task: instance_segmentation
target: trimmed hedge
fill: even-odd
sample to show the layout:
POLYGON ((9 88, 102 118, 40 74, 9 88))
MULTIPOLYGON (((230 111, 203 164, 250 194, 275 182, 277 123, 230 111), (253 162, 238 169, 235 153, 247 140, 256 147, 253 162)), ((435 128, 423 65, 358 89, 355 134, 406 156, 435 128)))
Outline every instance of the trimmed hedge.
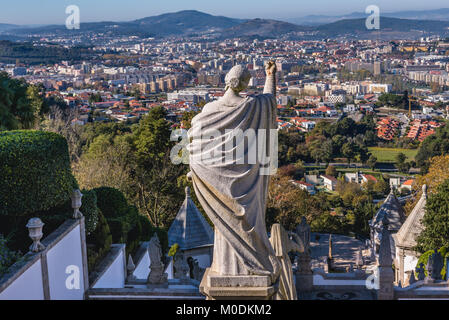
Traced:
POLYGON ((30 213, 47 210, 61 205, 69 199, 74 189, 79 188, 71 170, 67 143, 64 137, 54 133, 30 130, 11 131, 0 132, 0 215, 19 216, 24 216, 30 213))
POLYGON ((97 205, 106 219, 108 223, 112 235, 113 243, 128 243, 128 234, 133 227, 132 222, 132 215, 131 208, 128 203, 122 192, 116 189, 108 187, 95 188, 94 190, 97 196, 97 205))
POLYGON ((80 209, 81 213, 85 216, 86 234, 88 235, 96 230, 99 219, 99 210, 97 204, 97 198, 95 190, 82 190, 83 197, 82 198, 82 205, 80 209))
POLYGON ((112 242, 112 236, 107 222, 101 211, 98 211, 98 221, 96 229, 91 233, 87 237, 87 241, 88 269, 91 273, 94 270, 96 265, 105 257, 107 253, 110 249, 112 242))
POLYGON ((113 243, 126 243, 127 255, 135 253, 139 246, 140 242, 149 241, 155 232, 158 234, 164 253, 168 250, 168 235, 166 231, 153 227, 148 218, 140 214, 135 206, 129 205, 125 197, 122 192, 116 189, 107 187, 101 187, 94 190, 97 196, 97 205, 107 221, 112 235, 112 239, 113 243))

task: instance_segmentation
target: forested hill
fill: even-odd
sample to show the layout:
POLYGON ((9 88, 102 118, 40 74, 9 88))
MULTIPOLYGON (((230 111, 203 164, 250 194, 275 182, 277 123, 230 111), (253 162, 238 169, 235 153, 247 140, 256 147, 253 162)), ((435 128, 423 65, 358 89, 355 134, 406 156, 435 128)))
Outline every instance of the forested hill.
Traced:
POLYGON ((0 41, 0 62, 5 63, 16 63, 17 59, 22 63, 31 64, 53 64, 64 60, 79 61, 92 54, 89 48, 83 47, 76 47, 69 49, 56 45, 37 46, 30 43, 21 43, 6 41, 0 41))

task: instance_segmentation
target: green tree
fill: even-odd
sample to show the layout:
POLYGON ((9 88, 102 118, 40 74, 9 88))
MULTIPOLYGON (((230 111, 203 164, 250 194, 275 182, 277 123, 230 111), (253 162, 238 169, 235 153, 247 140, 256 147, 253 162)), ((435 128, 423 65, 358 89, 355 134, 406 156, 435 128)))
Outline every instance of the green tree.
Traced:
POLYGON ((354 157, 356 153, 356 146, 354 143, 350 142, 346 143, 342 146, 342 152, 343 156, 347 158, 349 164, 351 161, 354 157))
POLYGON ((377 163, 377 159, 374 155, 370 155, 370 156, 366 164, 367 164, 373 171, 377 163))
POLYGON ((24 79, 12 79, 4 72, 0 74, 0 130, 28 129, 33 128, 36 123, 37 117, 45 111, 44 104, 40 96, 38 87, 33 86, 30 88, 24 79))
POLYGON ((449 246, 449 179, 443 182, 436 190, 437 191, 429 195, 426 207, 426 212, 422 221, 424 229, 418 238, 417 250, 422 253, 426 251, 440 248, 444 246, 449 246))
POLYGON ((337 175, 337 171, 335 167, 331 165, 329 165, 326 170, 325 174, 329 176, 336 177, 337 175))

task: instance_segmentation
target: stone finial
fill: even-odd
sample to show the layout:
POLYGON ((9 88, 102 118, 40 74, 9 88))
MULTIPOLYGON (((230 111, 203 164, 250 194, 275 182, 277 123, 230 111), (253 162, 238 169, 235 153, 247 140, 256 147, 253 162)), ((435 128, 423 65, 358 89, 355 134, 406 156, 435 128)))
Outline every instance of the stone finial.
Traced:
POLYGON ((83 195, 79 189, 76 190, 75 189, 71 197, 72 203, 72 207, 74 210, 73 218, 76 219, 81 219, 83 216, 81 212, 79 210, 82 205, 82 199, 83 195))
POLYGON ((363 256, 362 248, 360 248, 356 255, 356 264, 358 268, 360 268, 364 265, 363 256))
POLYGON ((423 196, 427 198, 427 186, 425 183, 422 187, 423 196))
POLYGON ((137 279, 136 278, 133 274, 135 270, 136 267, 134 263, 131 255, 129 255, 127 266, 127 279, 128 281, 133 280, 137 279))
POLYGON ((333 246, 332 239, 332 234, 330 234, 328 244, 329 242, 329 248, 328 255, 329 259, 332 259, 333 258, 332 253, 332 244, 333 246))
POLYGON ((28 221, 28 222, 26 226, 28 228, 29 232, 29 237, 33 240, 33 244, 30 247, 30 251, 35 253, 43 251, 46 247, 39 241, 42 239, 43 235, 42 228, 43 230, 44 223, 38 218, 33 218, 28 221))
POLYGON ((416 283, 417 279, 416 281, 415 275, 413 270, 412 270, 409 280, 409 285, 411 285, 415 283, 416 283))

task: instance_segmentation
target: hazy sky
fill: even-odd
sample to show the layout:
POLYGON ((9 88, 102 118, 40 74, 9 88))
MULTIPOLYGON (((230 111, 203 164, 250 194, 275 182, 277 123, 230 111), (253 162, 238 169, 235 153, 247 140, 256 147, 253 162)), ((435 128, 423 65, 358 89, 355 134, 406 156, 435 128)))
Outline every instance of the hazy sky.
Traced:
POLYGON ((378 5, 382 11, 387 12, 407 10, 425 10, 449 7, 449 0, 367 0, 236 0, 2 0, 0 7, 0 23, 25 24, 64 24, 66 19, 65 8, 69 5, 79 5, 81 13, 81 22, 100 21, 127 21, 168 12, 172 12, 190 9, 197 10, 212 14, 240 18, 270 18, 274 19, 293 18, 311 14, 337 15, 350 13, 355 11, 362 12, 369 5, 378 5))

